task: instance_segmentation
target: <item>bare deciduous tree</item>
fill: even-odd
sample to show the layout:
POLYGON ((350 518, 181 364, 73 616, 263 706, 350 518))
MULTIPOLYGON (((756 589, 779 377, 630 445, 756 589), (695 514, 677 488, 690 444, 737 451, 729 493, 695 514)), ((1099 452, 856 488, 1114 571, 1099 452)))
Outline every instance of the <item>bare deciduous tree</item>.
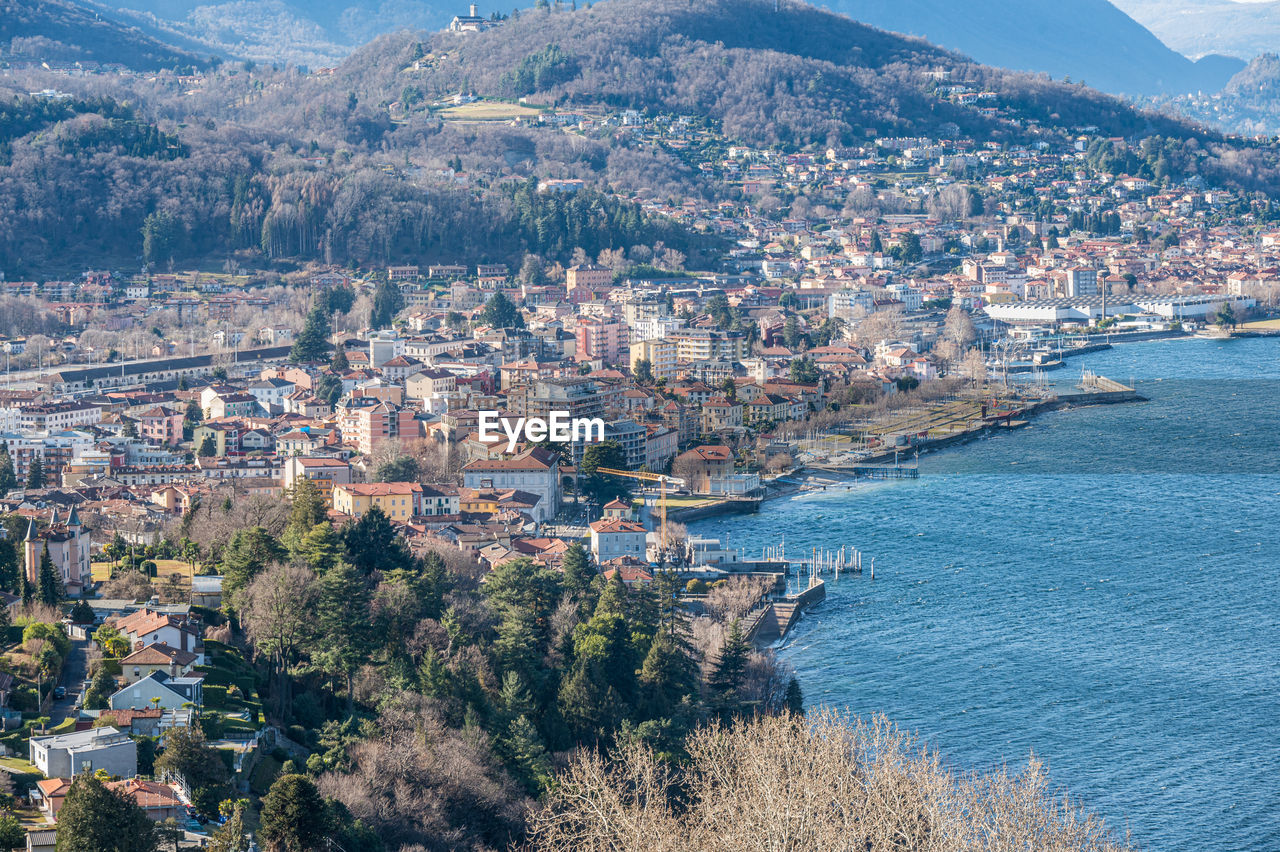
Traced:
POLYGON ((726 729, 713 724, 687 737, 688 766, 673 771, 644 746, 624 745, 609 759, 590 749, 576 755, 532 820, 531 849, 540 852, 618 852, 695 849, 705 852, 752 850, 807 850, 818 851, 909 849, 918 852, 960 852, 964 850, 1057 850, 1061 852, 1119 852, 1128 848, 1100 822, 1051 790, 1044 767, 1033 758, 1021 773, 959 774, 944 768, 937 755, 881 717, 864 721, 825 709, 807 718, 786 715, 758 718, 726 729))

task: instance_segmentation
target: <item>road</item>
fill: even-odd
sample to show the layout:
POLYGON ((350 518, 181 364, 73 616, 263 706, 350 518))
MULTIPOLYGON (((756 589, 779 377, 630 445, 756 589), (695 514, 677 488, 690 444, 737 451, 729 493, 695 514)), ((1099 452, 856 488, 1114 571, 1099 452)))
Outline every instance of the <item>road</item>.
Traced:
POLYGON ((87 659, 88 639, 82 640, 73 639, 71 650, 63 667, 59 684, 67 689, 65 697, 54 701, 49 712, 50 720, 50 727, 55 727, 76 711, 74 705, 83 682, 87 676, 87 659))

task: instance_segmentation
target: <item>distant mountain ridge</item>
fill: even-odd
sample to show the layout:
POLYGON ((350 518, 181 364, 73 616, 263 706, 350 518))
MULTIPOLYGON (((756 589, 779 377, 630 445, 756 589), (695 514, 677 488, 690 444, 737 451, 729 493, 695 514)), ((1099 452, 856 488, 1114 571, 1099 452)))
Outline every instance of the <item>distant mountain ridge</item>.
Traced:
POLYGON ((104 64, 118 63, 140 70, 151 70, 181 66, 204 67, 209 57, 167 43, 138 29, 104 17, 85 5, 69 0, 0 0, 0 59, 54 63, 93 62, 104 64))
POLYGON ((1068 76, 1110 93, 1134 96, 1198 91, 1215 92, 1245 63, 1219 57, 1193 62, 1161 42, 1158 38, 1108 0, 984 0, 959 4, 953 0, 825 0, 826 7, 882 29, 920 36, 940 46, 956 50, 986 64, 1018 70, 1047 72, 1058 80, 1068 76))
MULTIPOLYGON (((1108 0, 984 0, 966 3, 953 0, 826 0, 830 9, 876 27, 921 37, 990 65, 1082 80, 1106 92, 1135 96, 1218 90, 1245 63, 1216 56, 1195 63, 1171 49, 1108 0)), ((123 21, 148 24, 176 36, 190 38, 212 50, 260 60, 287 60, 311 65, 334 64, 352 50, 384 33, 405 29, 441 29, 456 14, 466 11, 466 3, 453 0, 315 0, 227 0, 93 0, 123 21)), ((480 4, 480 15, 511 11, 480 4)), ((1150 0, 1122 0, 1133 6, 1150 0)), ((613 4, 632 0, 604 0, 613 4)))
POLYGON ((1280 0, 1268 2, 1233 2, 1229 0, 1113 0, 1118 6, 1149 29, 1172 48, 1190 57, 1197 57, 1213 53, 1223 54, 1248 61, 1263 53, 1280 50, 1280 0))

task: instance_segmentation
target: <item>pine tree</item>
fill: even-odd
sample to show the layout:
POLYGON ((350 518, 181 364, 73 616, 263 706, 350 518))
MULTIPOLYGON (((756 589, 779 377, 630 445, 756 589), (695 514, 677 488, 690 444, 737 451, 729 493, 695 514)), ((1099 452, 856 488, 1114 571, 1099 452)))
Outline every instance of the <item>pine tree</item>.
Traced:
POLYGON ((349 360, 344 346, 338 346, 330 363, 330 370, 335 373, 340 374, 346 372, 350 367, 349 360))
POLYGON ((323 650, 320 655, 326 671, 343 676, 346 686, 348 714, 353 710, 352 675, 367 657, 370 646, 370 592, 364 578, 348 563, 339 561, 328 570, 319 581, 318 619, 323 650))
POLYGON ((260 816, 260 838, 268 850, 283 852, 302 852, 308 850, 325 848, 325 841, 331 834, 327 808, 314 784, 307 777, 297 774, 284 774, 276 780, 263 800, 260 816))
POLYGON ((328 312, 318 299, 312 306, 306 317, 303 328, 296 337, 290 353, 290 361, 297 362, 322 360, 332 347, 329 341, 331 330, 328 312))
POLYGON ((375 505, 354 521, 350 521, 343 527, 342 534, 347 560, 366 576, 376 570, 388 573, 397 569, 409 569, 412 565, 413 559, 404 540, 379 506, 375 505))
POLYGON ((370 323, 371 327, 375 329, 390 328, 397 314, 404 308, 404 299, 403 294, 395 283, 388 279, 380 282, 375 293, 373 308, 371 312, 370 323))
POLYGON ((717 712, 726 720, 736 714, 740 706, 740 697, 739 692, 744 682, 750 648, 742 633, 740 619, 735 619, 715 664, 707 680, 707 684, 713 708, 717 712))
POLYGON ((343 547, 341 537, 328 521, 323 521, 312 528, 302 539, 299 549, 299 555, 308 566, 318 575, 322 576, 343 558, 343 547))
POLYGON ((0 444, 0 495, 4 495, 16 488, 18 484, 13 464, 12 458, 9 453, 7 444, 0 444))
POLYGON ((33 458, 29 465, 28 474, 26 485, 27 489, 37 489, 45 487, 45 476, 41 459, 38 456, 33 458))
POLYGON ((56 607, 62 598, 63 586, 60 578, 54 566, 46 541, 43 548, 39 569, 38 584, 38 599, 42 604, 52 607, 56 607))
POLYGON ((74 778, 58 815, 58 829, 55 849, 59 852, 153 852, 156 847, 154 824, 131 796, 121 791, 113 791, 94 775, 86 772, 74 778))
POLYGON ((503 745, 509 764, 530 794, 535 794, 546 787, 551 778, 551 763, 546 749, 534 725, 526 715, 520 715, 510 725, 503 745))
POLYGON ((573 595, 581 594, 587 590, 595 573, 587 551, 580 542, 575 542, 565 552, 561 563, 563 574, 563 584, 566 592, 573 595))
POLYGON ((211 433, 206 433, 198 449, 197 455, 207 458, 216 456, 217 452, 216 443, 211 433))
POLYGON ((327 506, 319 488, 307 477, 298 478, 290 490, 291 507, 289 520, 281 539, 285 545, 295 556, 300 555, 303 539, 318 525, 327 517, 327 506))
POLYGON ((640 678, 643 704, 649 718, 659 718, 671 715, 675 707, 687 696, 696 696, 698 691, 698 676, 697 665, 684 648, 665 632, 659 632, 652 641, 641 669, 640 678))
POLYGON ((481 315, 481 321, 486 325, 496 328, 524 328, 525 324, 524 319, 517 307, 503 292, 499 291, 486 303, 481 315))

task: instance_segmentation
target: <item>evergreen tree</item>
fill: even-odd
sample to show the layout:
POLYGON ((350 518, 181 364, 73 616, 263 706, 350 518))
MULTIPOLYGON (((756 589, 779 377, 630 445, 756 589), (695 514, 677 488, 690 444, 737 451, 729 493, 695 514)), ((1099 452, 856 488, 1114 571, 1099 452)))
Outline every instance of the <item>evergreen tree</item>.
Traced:
POLYGON ((322 576, 342 559, 344 552, 341 537, 327 520, 316 525, 302 538, 298 554, 317 575, 322 576))
POLYGON ((104 665, 99 664, 97 667, 85 697, 85 708, 93 710, 107 709, 109 697, 116 691, 116 684, 114 678, 104 665))
POLYGON ((268 565, 283 558, 286 550, 262 527, 254 527, 237 531, 224 551, 220 571, 224 577, 223 597, 224 607, 232 612, 237 593, 248 585, 268 565))
POLYGON ((56 852, 153 852, 156 847, 154 824, 129 794, 109 789, 95 775, 85 772, 74 779, 58 814, 56 852))
POLYGON ((307 777, 297 774, 285 774, 276 779, 262 802, 259 836, 267 852, 305 852, 325 848, 326 840, 332 834, 328 810, 316 787, 307 777))
POLYGON ((526 715, 519 715, 510 725, 502 745, 507 757, 508 764, 529 793, 533 795, 548 785, 552 777, 551 764, 547 751, 535 726, 526 715))
POLYGON ((740 697, 739 692, 744 683, 746 668, 750 652, 750 648, 743 635, 740 620, 735 619, 714 666, 707 679, 708 690, 714 710, 727 720, 736 714, 740 708, 740 697))
POLYGON ((429 551, 422 560, 419 572, 420 580, 418 585, 423 609, 423 617, 439 619, 445 610, 444 597, 453 585, 453 580, 442 556, 434 551, 429 551))
POLYGON ((303 540, 315 527, 327 518, 327 506, 319 488, 307 477, 298 478, 290 490, 291 506, 289 521, 280 539, 294 556, 300 555, 303 540))
POLYGON ((698 670, 697 665, 685 648, 666 632, 660 632, 653 638, 641 669, 640 678, 643 706, 650 718, 666 717, 685 697, 696 697, 698 692, 698 670))
POLYGON ((576 542, 566 549, 561 564, 565 591, 570 594, 577 595, 584 593, 589 587, 595 572, 586 549, 580 542, 576 542))
POLYGON ((584 452, 579 471, 582 477, 581 490, 600 505, 610 502, 615 498, 626 499, 630 497, 630 489, 627 480, 616 476, 597 473, 598 468, 628 469, 625 452, 622 446, 617 441, 608 440, 588 446, 584 452))
POLYGON ((9 538, 2 538, 0 542, 0 590, 20 594, 20 588, 22 580, 21 568, 18 556, 18 545, 9 538))
POLYGON ((38 598, 41 603, 47 606, 56 607, 62 598, 63 588, 62 582, 54 566, 46 541, 43 548, 40 562, 38 580, 38 598))
POLYGON ((0 444, 0 495, 4 495, 16 488, 18 484, 14 469, 13 462, 8 450, 7 444, 0 444))
POLYGON ((404 307, 404 299, 403 294, 397 285, 388 278, 379 283, 375 293, 373 306, 370 318, 370 326, 375 329, 382 329, 391 327, 394 319, 404 307))
POLYGON ((349 360, 344 346, 338 346, 330 363, 330 370, 336 374, 340 374, 349 370, 350 366, 349 360))
POLYGON ((27 831, 18 818, 9 813, 5 813, 0 819, 0 850, 12 851, 26 848, 27 831))
POLYGON ((198 449, 197 454, 201 457, 207 458, 217 456, 217 450, 216 443, 211 433, 206 433, 198 449))
POLYGON ((38 489, 45 487, 45 477, 43 469, 43 465, 40 456, 35 456, 31 461, 28 470, 28 474, 26 485, 27 489, 38 489))
POLYGON ((524 328, 525 324, 524 319, 517 307, 502 291, 498 291, 487 302, 481 313, 481 323, 496 328, 524 328))
POLYGON ((350 521, 343 527, 342 535, 347 561, 367 576, 376 570, 388 573, 397 569, 410 569, 413 559, 404 541, 380 507, 375 505, 354 521, 350 521))
POLYGON ((185 411, 183 423, 183 438, 188 441, 192 439, 194 429, 203 421, 203 413, 197 400, 192 399, 188 401, 185 411))
POLYGON ((329 338, 331 331, 329 314, 318 299, 312 306, 306 317, 303 328, 296 337, 290 353, 290 360, 294 362, 316 361, 324 358, 331 348, 329 338))
POLYGON ((792 676, 789 680, 784 700, 786 708, 789 712, 798 715, 804 715, 804 709, 803 693, 796 677, 792 676))
POLYGON ((347 697, 348 714, 352 713, 353 703, 352 677, 360 665, 366 661, 370 645, 369 627, 370 621, 370 593, 364 578, 348 563, 340 561, 326 572, 319 581, 318 625, 320 630, 321 644, 320 661, 325 670, 344 678, 347 697))

